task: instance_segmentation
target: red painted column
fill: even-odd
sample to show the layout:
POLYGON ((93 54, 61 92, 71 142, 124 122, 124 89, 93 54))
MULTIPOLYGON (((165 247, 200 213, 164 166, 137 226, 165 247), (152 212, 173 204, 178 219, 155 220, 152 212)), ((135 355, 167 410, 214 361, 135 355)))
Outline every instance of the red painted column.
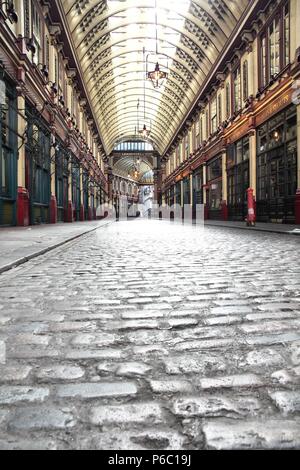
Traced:
POLYGON ((80 207, 80 221, 84 221, 85 220, 84 207, 82 204, 80 207))
POLYGON ((73 205, 71 200, 68 200, 68 204, 66 214, 66 222, 68 223, 72 223, 74 221, 73 214, 73 205))
POLYGON ((17 198, 17 225, 20 226, 29 226, 29 194, 27 189, 22 187, 18 187, 17 198))
POLYGON ((221 203, 222 220, 225 221, 229 220, 228 219, 228 208, 227 203, 224 199, 221 203))
POLYGON ((295 200, 295 222, 296 224, 300 224, 300 189, 297 189, 295 200))
POLYGON ((96 208, 94 208, 93 211, 93 219, 96 220, 97 219, 96 212, 96 208))
POLYGON ((50 224, 56 224, 57 222, 57 202, 56 197, 55 195, 51 195, 50 206, 50 224))
POLYGON ((91 221, 93 220, 93 211, 91 207, 89 205, 88 210, 88 220, 91 221))

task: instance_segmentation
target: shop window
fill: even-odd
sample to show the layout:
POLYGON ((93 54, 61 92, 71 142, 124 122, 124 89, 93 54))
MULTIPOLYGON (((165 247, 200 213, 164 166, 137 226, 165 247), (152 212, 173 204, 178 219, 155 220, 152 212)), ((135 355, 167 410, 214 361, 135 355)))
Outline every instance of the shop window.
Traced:
POLYGON ((175 188, 175 195, 174 193, 175 199, 175 203, 179 205, 181 205, 181 182, 177 182, 179 183, 176 183, 175 188))
POLYGON ((66 206, 68 195, 68 179, 69 171, 68 164, 69 160, 67 154, 62 150, 58 150, 56 158, 56 191, 57 203, 58 207, 62 207, 66 206))
POLYGON ((235 165, 239 165, 239 164, 248 160, 249 160, 249 150, 250 152, 249 143, 249 139, 250 138, 246 137, 232 144, 228 147, 227 154, 227 164, 231 167, 235 165))
POLYGON ((217 178, 222 177, 222 157, 218 157, 218 158, 207 164, 207 180, 210 181, 217 178))
POLYGON ((12 157, 11 153, 7 148, 3 147, 1 153, 1 182, 0 193, 2 196, 7 195, 9 195, 10 190, 9 192, 10 187, 9 183, 10 165, 10 161, 12 157))
POLYGON ((42 130, 35 125, 33 125, 31 147, 31 154, 33 157, 33 178, 34 200, 37 203, 43 204, 47 205, 49 203, 50 185, 50 148, 49 137, 44 134, 42 130))
POLYGON ((16 121, 13 96, 12 98, 6 87, 5 94, 6 92, 5 103, 0 106, 0 196, 9 197, 13 197, 13 174, 15 162, 14 153, 16 134, 16 121))
POLYGON ((267 160, 267 156, 265 154, 258 157, 258 171, 257 178, 258 186, 257 190, 258 194, 258 199, 261 200, 265 200, 267 197, 267 168, 266 164, 267 160))
POLYGON ((297 188, 297 150, 296 121, 296 107, 293 106, 275 116, 269 121, 259 128, 257 132, 258 137, 257 142, 257 204, 258 216, 260 220, 273 220, 289 222, 293 222, 294 218, 294 199, 297 188))
POLYGON ((221 205, 222 197, 222 183, 223 182, 219 181, 211 184, 209 194, 209 208, 213 210, 219 210, 221 205))
POLYGON ((287 155, 286 159, 287 175, 287 196, 293 196, 296 194, 297 186, 297 170, 296 172, 297 166, 297 140, 293 140, 287 144, 287 155))
POLYGON ((243 146, 242 141, 239 141, 236 145, 236 164, 240 164, 243 160, 243 146))
POLYGON ((262 126, 261 126, 258 131, 257 133, 258 143, 258 151, 261 152, 262 152, 267 149, 267 145, 268 141, 267 136, 267 126, 266 124, 262 126))
POLYGON ((286 122, 286 139, 287 141, 298 138, 297 137, 297 116, 294 111, 292 114, 287 113, 286 122))
POLYGON ((202 178, 200 173, 199 172, 196 176, 196 190, 199 191, 202 189, 202 178))
POLYGON ((76 164, 72 163, 72 200, 76 210, 78 210, 80 206, 80 193, 81 195, 80 186, 80 170, 78 166, 76 164))
POLYGON ((276 117, 269 121, 269 148, 272 148, 277 146, 281 144, 285 138, 284 133, 284 127, 283 114, 280 114, 276 116, 276 117))
POLYGON ((183 190, 184 200, 184 204, 190 204, 190 178, 188 177, 183 180, 183 190))

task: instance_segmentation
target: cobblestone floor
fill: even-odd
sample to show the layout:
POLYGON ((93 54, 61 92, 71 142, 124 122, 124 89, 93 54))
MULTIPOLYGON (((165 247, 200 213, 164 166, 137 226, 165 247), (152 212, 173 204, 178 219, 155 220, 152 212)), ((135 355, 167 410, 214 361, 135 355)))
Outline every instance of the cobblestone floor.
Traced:
POLYGON ((0 436, 0 449, 175 449, 300 448, 300 282, 299 237, 223 229, 213 227, 202 229, 154 221, 116 222, 0 276, 0 436))

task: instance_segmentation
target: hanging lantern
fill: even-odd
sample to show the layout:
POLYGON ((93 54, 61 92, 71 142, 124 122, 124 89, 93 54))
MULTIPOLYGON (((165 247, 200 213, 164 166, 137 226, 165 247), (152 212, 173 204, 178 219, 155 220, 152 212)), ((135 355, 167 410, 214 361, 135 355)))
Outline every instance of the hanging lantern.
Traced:
POLYGON ((146 126, 144 123, 143 129, 138 132, 145 138, 149 136, 150 135, 150 131, 146 129, 148 128, 146 126))
POLYGON ((168 77, 168 74, 160 69, 159 63, 157 61, 154 72, 153 70, 147 73, 147 78, 151 80, 152 83, 154 88, 159 88, 163 85, 164 79, 165 81, 168 77))

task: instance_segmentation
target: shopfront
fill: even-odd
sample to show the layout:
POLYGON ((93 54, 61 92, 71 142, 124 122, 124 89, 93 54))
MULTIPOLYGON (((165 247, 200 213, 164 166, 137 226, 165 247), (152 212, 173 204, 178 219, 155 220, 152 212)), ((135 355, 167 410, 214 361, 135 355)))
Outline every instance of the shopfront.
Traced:
POLYGON ((193 177, 192 181, 193 187, 193 218, 197 217, 196 216, 196 206, 198 205, 202 205, 203 203, 203 166, 201 166, 193 173, 193 177))
POLYGON ((227 188, 228 192, 227 196, 228 216, 229 220, 244 221, 247 215, 247 190, 250 184, 249 173, 249 137, 247 136, 230 145, 227 149, 227 188))
POLYGON ((291 223, 295 223, 295 198, 297 187, 297 117, 296 106, 293 105, 279 113, 263 124, 257 130, 257 220, 264 222, 291 223))
POLYGON ((74 221, 79 221, 80 219, 80 212, 81 198, 80 177, 80 166, 75 157, 73 155, 72 160, 72 193, 73 213, 73 217, 74 221))
POLYGON ((25 148, 26 156, 26 188, 29 193, 30 221, 30 225, 46 223, 50 223, 50 204, 51 190, 50 183, 51 179, 50 138, 50 131, 40 115, 34 110, 28 107, 26 108, 27 129, 27 140, 25 148))
POLYGON ((183 204, 185 205, 189 205, 191 200, 190 183, 190 176, 188 176, 183 179, 183 204))
POLYGON ((178 181, 175 185, 175 195, 174 193, 175 200, 175 204, 181 206, 181 181, 178 181))
POLYGON ((17 187, 17 135, 16 130, 17 126, 16 97, 14 88, 7 82, 0 78, 0 226, 8 226, 16 224, 16 209, 17 187))
POLYGON ((207 162, 207 186, 206 184, 207 192, 207 202, 209 217, 211 219, 215 219, 217 220, 222 218, 222 209, 221 205, 222 201, 222 155, 219 155, 207 162))
POLYGON ((203 166, 202 166, 196 170, 193 174, 193 204, 203 204, 203 166))
POLYGON ((64 149, 62 145, 58 145, 56 149, 56 188, 57 210, 57 216, 58 222, 62 222, 67 221, 68 199, 68 189, 69 167, 69 163, 70 157, 68 152, 64 149))
POLYGON ((84 220, 88 220, 89 216, 89 175, 87 171, 88 170, 83 170, 83 200, 84 216, 84 220))

